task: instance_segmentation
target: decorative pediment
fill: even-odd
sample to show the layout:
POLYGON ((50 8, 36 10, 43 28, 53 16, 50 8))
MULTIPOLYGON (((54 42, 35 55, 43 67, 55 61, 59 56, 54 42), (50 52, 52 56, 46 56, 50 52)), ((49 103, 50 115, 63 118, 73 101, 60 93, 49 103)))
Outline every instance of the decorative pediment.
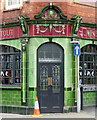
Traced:
POLYGON ((64 20, 68 17, 66 16, 62 13, 62 12, 60 8, 54 5, 49 5, 45 7, 40 11, 40 13, 39 14, 34 16, 35 19, 39 19, 48 20, 52 19, 50 20, 54 19, 56 20, 60 19, 64 19, 64 20))

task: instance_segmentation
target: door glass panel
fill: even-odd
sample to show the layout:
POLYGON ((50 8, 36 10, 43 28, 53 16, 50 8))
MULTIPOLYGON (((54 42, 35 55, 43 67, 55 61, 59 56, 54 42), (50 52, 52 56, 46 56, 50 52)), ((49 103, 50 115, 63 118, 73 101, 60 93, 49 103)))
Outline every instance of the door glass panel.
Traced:
POLYGON ((52 66, 52 80, 53 84, 52 87, 53 92, 57 92, 56 93, 60 92, 60 65, 54 65, 56 66, 52 66))
POLYGON ((39 63, 61 63, 62 61, 62 49, 60 48, 61 47, 56 44, 52 43, 48 43, 43 45, 39 48, 38 57, 39 57, 38 60, 39 63))
POLYGON ((48 80, 48 70, 47 66, 44 66, 44 65, 40 67, 40 90, 47 90, 48 80))

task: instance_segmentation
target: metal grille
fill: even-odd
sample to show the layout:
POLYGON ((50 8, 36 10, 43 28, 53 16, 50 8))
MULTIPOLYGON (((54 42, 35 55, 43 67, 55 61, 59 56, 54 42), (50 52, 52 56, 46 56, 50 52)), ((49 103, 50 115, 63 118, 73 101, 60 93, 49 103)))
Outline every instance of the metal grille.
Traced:
POLYGON ((79 72, 80 76, 80 80, 82 83, 83 84, 97 84, 97 46, 95 45, 90 45, 92 44, 86 46, 81 49, 80 64, 80 74, 79 72))
POLYGON ((0 84, 5 85, 12 85, 19 84, 20 82, 20 64, 21 58, 20 53, 21 55, 20 50, 15 49, 17 48, 2 45, 1 47, 0 45, 0 84))

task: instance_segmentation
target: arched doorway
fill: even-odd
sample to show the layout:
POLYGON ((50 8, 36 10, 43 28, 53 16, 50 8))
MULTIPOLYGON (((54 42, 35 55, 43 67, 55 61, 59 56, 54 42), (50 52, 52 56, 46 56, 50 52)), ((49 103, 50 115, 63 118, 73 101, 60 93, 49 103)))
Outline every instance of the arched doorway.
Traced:
POLYGON ((37 80, 37 93, 39 101, 40 109, 41 112, 44 113, 59 112, 63 112, 64 98, 64 86, 63 67, 63 52, 64 54, 62 47, 54 43, 46 43, 42 45, 38 48, 38 66, 37 71, 38 75, 37 80))

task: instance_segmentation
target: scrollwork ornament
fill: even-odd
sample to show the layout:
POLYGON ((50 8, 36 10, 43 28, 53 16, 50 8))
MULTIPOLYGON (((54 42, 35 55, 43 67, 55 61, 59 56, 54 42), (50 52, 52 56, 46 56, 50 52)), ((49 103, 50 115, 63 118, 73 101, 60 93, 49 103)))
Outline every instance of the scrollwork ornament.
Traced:
POLYGON ((45 25, 40 24, 38 25, 36 25, 37 33, 38 35, 40 30, 41 33, 44 33, 48 30, 49 26, 49 24, 43 24, 45 25), (40 27, 41 26, 42 26, 46 29, 45 30, 41 30, 40 27))
POLYGON ((55 24, 53 26, 56 33, 61 33, 62 31, 62 34, 65 34, 64 29, 65 31, 65 25, 55 24), (56 30, 57 26, 58 27, 61 26, 63 28, 60 30, 56 30))

